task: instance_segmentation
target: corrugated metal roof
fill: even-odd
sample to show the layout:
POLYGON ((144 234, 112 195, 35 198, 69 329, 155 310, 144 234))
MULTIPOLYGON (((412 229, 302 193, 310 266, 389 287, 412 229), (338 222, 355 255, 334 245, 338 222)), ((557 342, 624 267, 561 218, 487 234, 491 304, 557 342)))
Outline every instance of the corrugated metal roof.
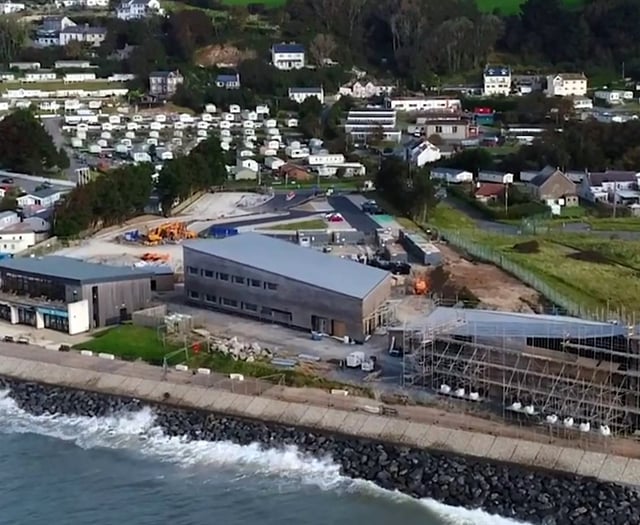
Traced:
POLYGON ((486 310, 437 307, 428 315, 418 320, 412 321, 410 325, 411 330, 424 327, 452 335, 465 336, 512 338, 555 338, 581 339, 627 335, 627 327, 601 322, 590 321, 578 318, 563 316, 532 314, 486 310))
POLYGON ((385 271, 353 261, 322 253, 312 248, 305 248, 289 242, 254 233, 245 233, 219 240, 213 239, 191 241, 185 244, 184 249, 207 254, 260 270, 285 277, 317 287, 362 300, 391 274, 385 271))
POLYGON ((121 266, 113 266, 95 263, 91 263, 69 257, 57 256, 46 256, 44 257, 18 257, 0 260, 0 270, 12 270, 17 272, 66 280, 88 282, 103 282, 150 277, 153 272, 121 266))

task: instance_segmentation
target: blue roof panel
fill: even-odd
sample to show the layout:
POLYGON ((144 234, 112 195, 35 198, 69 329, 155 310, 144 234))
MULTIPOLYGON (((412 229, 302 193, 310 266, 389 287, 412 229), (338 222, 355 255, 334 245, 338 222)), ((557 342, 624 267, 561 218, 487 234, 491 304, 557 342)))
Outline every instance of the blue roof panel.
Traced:
POLYGON ((274 44, 272 49, 276 53, 304 53, 305 51, 304 47, 300 44, 292 43, 288 44, 284 43, 279 44, 274 44))

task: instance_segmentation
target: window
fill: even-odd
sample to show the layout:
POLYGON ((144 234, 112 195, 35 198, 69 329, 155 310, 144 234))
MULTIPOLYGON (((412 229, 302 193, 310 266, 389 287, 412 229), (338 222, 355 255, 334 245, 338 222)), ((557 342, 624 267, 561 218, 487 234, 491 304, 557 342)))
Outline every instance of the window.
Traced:
POLYGON ((190 274, 194 274, 197 275, 198 273, 198 268, 190 266, 188 267, 188 271, 190 274))
POLYGON ((251 279, 251 286, 254 287, 261 287, 262 285, 261 281, 256 279, 251 279))
POLYGON ((216 298, 215 296, 210 294, 206 294, 205 297, 205 301, 209 303, 214 303, 216 302, 216 298))
POLYGON ((458 126, 452 126, 452 133, 457 133, 458 131, 458 126))
POLYGON ((204 276, 208 278, 213 278, 214 276, 214 272, 210 270, 204 270, 204 276))
POLYGON ((194 290, 190 290, 189 293, 189 297, 194 299, 198 299, 199 298, 199 294, 198 292, 194 290))
POLYGON ((258 310, 258 306, 254 304, 248 303, 243 303, 243 309, 248 311, 257 312, 258 310))
POLYGON ((265 285, 265 289, 272 290, 277 290, 277 285, 276 283, 266 282, 265 285))
POLYGON ((237 307, 238 305, 238 301, 233 299, 226 298, 222 298, 222 304, 226 306, 233 307, 237 307))
POLYGON ((439 125, 435 126, 435 133, 442 133, 442 130, 443 132, 442 126, 437 126, 439 125))
POLYGON ((225 281, 229 281, 229 274, 225 273, 218 273, 218 276, 219 280, 225 281))
POLYGON ((233 279, 234 282, 238 284, 245 284, 246 281, 244 277, 238 276, 234 276, 233 279))

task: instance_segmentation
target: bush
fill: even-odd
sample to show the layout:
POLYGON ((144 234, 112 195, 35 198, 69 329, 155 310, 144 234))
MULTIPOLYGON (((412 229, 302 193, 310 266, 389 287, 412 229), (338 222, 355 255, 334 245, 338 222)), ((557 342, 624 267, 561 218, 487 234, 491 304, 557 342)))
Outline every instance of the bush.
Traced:
POLYGON ((531 201, 527 202, 522 202, 509 206, 506 211, 503 205, 495 206, 488 205, 476 199, 469 191, 469 187, 465 186, 455 187, 449 187, 447 191, 452 195, 477 210, 486 218, 490 220, 500 220, 511 219, 515 220, 538 215, 548 215, 549 209, 544 203, 531 201))

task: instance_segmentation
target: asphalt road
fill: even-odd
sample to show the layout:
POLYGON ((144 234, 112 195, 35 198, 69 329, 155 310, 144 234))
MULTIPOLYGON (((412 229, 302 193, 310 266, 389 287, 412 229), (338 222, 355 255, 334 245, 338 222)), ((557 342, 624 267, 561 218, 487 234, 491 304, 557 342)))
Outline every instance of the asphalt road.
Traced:
POLYGON ((347 222, 354 228, 366 234, 374 233, 380 226, 372 219, 367 215, 346 196, 335 196, 328 199, 329 204, 334 208, 336 212, 340 213, 347 222))

